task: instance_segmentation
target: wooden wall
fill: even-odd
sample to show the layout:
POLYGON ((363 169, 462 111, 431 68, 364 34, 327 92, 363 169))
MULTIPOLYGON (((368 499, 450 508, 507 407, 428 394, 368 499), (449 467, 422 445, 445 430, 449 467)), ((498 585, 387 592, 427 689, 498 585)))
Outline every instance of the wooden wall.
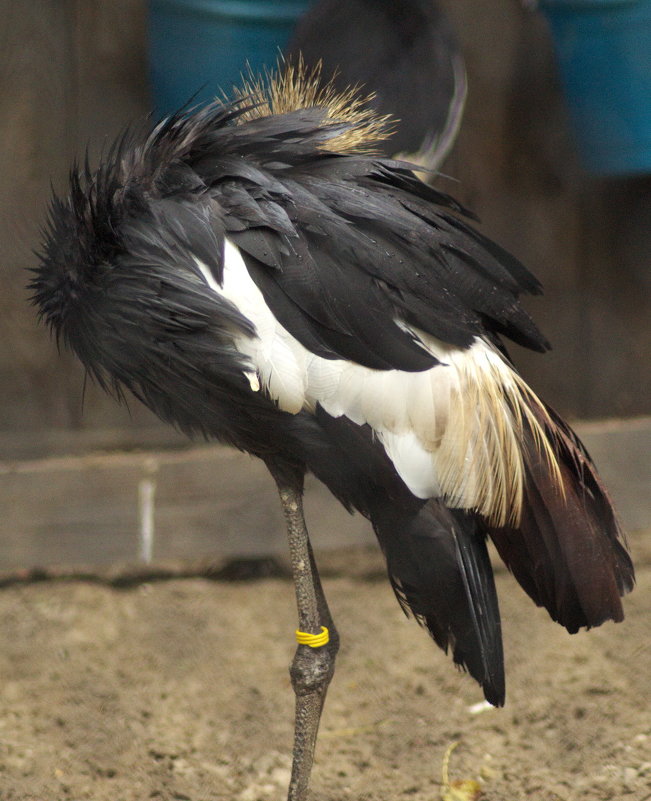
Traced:
POLYGON ((651 179, 597 181, 583 173, 576 157, 546 24, 541 15, 524 11, 517 0, 445 0, 444 4, 457 26, 466 55, 469 78, 469 98, 460 140, 447 172, 459 180, 457 194, 480 215, 487 231, 519 257, 543 282, 546 295, 527 304, 555 349, 544 358, 512 348, 517 362, 537 389, 564 412, 579 417, 625 416, 651 412, 651 179))
MULTIPOLYGON (((516 360, 541 393, 554 404, 575 416, 637 415, 651 412, 651 295, 650 232, 651 185, 648 180, 595 182, 580 173, 570 140, 545 25, 540 17, 523 11, 517 0, 445 0, 460 33, 468 64, 470 91, 467 114, 458 146, 445 169, 455 180, 442 184, 481 215, 485 231, 516 253, 545 282, 546 298, 532 300, 530 307, 556 348, 547 358, 517 351, 516 360)), ((30 434, 33 442, 45 429, 121 428, 134 431, 155 422, 134 400, 129 413, 87 387, 82 411, 82 374, 69 356, 59 357, 26 302, 25 269, 32 264, 51 184, 62 189, 70 161, 90 143, 92 155, 126 123, 147 113, 145 1, 139 0, 0 0, 0 432, 30 434)))
POLYGON ((149 109, 146 72, 145 2, 139 0, 0 0, 2 39, 0 45, 0 430, 36 431, 50 427, 132 426, 153 420, 134 400, 130 415, 99 395, 92 387, 87 390, 82 411, 83 375, 69 355, 60 358, 44 330, 37 326, 32 309, 27 305, 26 270, 36 260, 31 250, 38 247, 39 235, 52 185, 63 190, 71 160, 88 146, 94 155, 130 121, 142 117, 149 109))

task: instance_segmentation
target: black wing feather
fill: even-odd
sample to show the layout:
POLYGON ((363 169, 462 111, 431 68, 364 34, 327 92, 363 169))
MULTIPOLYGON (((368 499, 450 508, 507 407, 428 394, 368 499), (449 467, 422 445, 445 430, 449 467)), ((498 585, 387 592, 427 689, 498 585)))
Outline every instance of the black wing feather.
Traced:
POLYGON ((503 333, 532 348, 543 350, 548 345, 518 301, 521 292, 539 292, 539 284, 515 259, 487 240, 461 219, 462 208, 449 197, 420 182, 402 162, 357 155, 337 155, 320 150, 325 130, 342 126, 323 125, 323 111, 314 109, 261 119, 203 134, 187 158, 219 209, 219 220, 242 253, 253 277, 275 315, 302 344, 317 353, 347 359, 378 369, 422 370, 436 363, 398 323, 404 321, 446 342, 467 348, 478 334, 503 333))
POLYGON ((454 662, 468 671, 480 684, 488 701, 497 706, 504 704, 505 685, 500 616, 492 569, 486 545, 486 532, 476 515, 450 510, 435 500, 425 502, 414 497, 407 489, 368 426, 359 426, 344 418, 333 418, 317 408, 316 416, 310 418, 327 437, 328 447, 324 448, 315 438, 302 435, 301 441, 313 443, 305 452, 305 460, 310 469, 348 508, 355 507, 370 519, 386 558, 388 574, 395 593, 405 613, 411 614, 427 629, 437 645, 446 652, 451 651, 454 662))

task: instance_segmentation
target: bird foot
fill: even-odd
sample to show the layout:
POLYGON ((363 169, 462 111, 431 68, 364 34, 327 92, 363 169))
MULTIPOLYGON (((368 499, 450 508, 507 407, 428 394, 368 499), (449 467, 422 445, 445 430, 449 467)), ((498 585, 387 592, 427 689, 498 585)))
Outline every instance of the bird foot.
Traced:
POLYGON ((338 648, 338 639, 335 635, 325 646, 314 648, 304 645, 299 645, 290 668, 290 676, 296 699, 295 726, 292 772, 287 801, 306 801, 308 788, 320 718, 328 687, 334 673, 335 659, 338 648))

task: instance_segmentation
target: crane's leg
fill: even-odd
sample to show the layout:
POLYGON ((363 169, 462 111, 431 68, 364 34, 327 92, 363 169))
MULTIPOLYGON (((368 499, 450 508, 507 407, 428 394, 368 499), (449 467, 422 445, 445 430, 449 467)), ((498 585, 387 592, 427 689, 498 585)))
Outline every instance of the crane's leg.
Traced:
POLYGON ((329 641, 318 648, 299 644, 290 669, 290 676, 296 698, 295 727, 292 771, 287 801, 306 801, 320 718, 328 687, 333 674, 339 639, 323 592, 303 514, 303 477, 268 463, 269 468, 277 484, 287 528, 292 569, 297 601, 300 632, 320 634, 324 625, 329 630, 329 641))

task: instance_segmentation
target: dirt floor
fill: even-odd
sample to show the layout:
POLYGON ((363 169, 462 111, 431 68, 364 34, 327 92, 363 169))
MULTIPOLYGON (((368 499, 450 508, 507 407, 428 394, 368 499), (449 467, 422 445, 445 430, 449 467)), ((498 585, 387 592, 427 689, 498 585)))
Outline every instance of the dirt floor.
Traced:
MULTIPOLYGON (((121 588, 91 581, 47 581, 7 585, 0 589, 0 800, 5 801, 144 801, 261 801, 284 798, 289 775, 293 700, 287 669, 293 652, 294 602, 291 584, 285 577, 233 582, 196 577, 143 583, 121 588)), ((505 571, 498 573, 507 662, 508 705, 502 710, 475 708, 482 696, 472 680, 456 671, 413 621, 405 620, 385 579, 378 553, 359 550, 321 556, 326 588, 343 639, 337 669, 325 709, 312 784, 313 801, 435 800, 440 798, 441 766, 448 745, 460 741, 450 760, 450 779, 481 779, 485 801, 641 801, 651 798, 651 531, 633 542, 638 555, 638 588, 626 601, 627 621, 570 637, 531 604, 505 571)))

